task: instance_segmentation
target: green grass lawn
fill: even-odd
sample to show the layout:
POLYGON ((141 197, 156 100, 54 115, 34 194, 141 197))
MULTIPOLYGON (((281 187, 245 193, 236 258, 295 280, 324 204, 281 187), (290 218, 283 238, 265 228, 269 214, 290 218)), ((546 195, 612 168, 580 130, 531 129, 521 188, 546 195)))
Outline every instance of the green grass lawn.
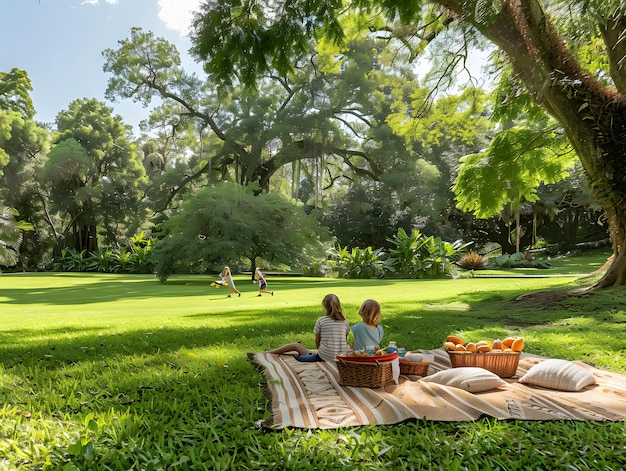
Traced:
MULTIPOLYGON (((470 341, 524 335, 528 352, 568 359, 579 359, 611 371, 626 374, 624 351, 626 332, 626 294, 622 288, 546 304, 512 301, 521 294, 538 291, 558 291, 589 284, 593 280, 562 277, 473 278, 466 276, 452 280, 344 280, 281 276, 268 279, 275 296, 257 297, 257 286, 241 275, 235 278, 242 297, 226 298, 227 290, 208 287, 212 276, 175 276, 163 285, 151 276, 92 274, 3 274, 0 282, 0 469, 164 470, 274 469, 278 470, 355 469, 525 470, 530 469, 622 469, 626 463, 624 423, 498 421, 490 418, 466 423, 422 422, 321 431, 289 430, 267 433, 256 424, 267 417, 267 400, 262 391, 263 378, 246 359, 246 354, 296 340, 313 347, 313 321, 323 313, 320 302, 326 293, 337 293, 350 323, 358 322, 357 308, 366 297, 382 302, 385 343, 391 339, 408 348, 439 348, 448 334, 460 334, 470 341)), ((592 254, 553 261, 554 274, 590 273, 602 265, 607 256, 592 254)))

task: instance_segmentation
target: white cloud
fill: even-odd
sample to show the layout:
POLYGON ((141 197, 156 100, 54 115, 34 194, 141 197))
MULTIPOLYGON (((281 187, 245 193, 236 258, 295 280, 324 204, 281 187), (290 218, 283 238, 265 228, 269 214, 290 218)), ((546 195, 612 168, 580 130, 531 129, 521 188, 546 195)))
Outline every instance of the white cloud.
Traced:
POLYGON ((188 34, 191 24, 193 16, 192 12, 197 11, 201 0, 158 0, 158 17, 165 23, 166 28, 178 31, 181 36, 184 36, 188 34))

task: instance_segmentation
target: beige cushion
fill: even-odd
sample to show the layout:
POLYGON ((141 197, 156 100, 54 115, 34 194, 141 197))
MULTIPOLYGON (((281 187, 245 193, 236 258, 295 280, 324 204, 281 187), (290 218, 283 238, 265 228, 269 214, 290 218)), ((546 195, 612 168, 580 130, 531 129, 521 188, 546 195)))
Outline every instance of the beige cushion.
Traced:
POLYGON ((564 391, 578 391, 585 387, 596 383, 595 378, 591 372, 569 361, 560 359, 547 359, 531 367, 527 373, 519 379, 519 383, 535 385, 546 388, 564 391))
POLYGON ((439 372, 421 379, 421 381, 427 382, 431 382, 439 384, 463 389, 471 393, 482 392, 494 389, 502 385, 506 384, 502 379, 495 374, 485 369, 477 367, 458 367, 445 370, 439 372))

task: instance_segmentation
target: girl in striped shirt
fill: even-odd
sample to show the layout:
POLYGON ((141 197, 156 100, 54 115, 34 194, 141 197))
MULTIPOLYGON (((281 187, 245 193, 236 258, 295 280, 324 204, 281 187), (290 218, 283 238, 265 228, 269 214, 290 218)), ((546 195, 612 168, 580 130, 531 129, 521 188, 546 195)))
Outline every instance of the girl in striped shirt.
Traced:
POLYGON ((285 345, 281 347, 268 351, 268 353, 279 354, 289 354, 295 357, 299 361, 305 362, 328 361, 334 360, 337 355, 344 354, 351 349, 347 343, 347 337, 350 332, 350 327, 343 314, 339 299, 335 294, 327 294, 321 303, 325 310, 326 314, 316 320, 314 328, 315 340, 317 352, 308 349, 298 342, 285 345))

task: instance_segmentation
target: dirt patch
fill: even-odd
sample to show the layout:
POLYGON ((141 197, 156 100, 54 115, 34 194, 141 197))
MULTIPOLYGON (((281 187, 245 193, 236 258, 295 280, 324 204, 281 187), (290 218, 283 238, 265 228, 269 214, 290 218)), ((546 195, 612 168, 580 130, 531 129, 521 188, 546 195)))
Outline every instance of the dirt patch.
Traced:
POLYGON ((561 302, 576 295, 573 291, 564 290, 562 291, 547 291, 527 293, 519 296, 514 299, 513 302, 515 306, 538 309, 544 309, 556 306, 561 302))

